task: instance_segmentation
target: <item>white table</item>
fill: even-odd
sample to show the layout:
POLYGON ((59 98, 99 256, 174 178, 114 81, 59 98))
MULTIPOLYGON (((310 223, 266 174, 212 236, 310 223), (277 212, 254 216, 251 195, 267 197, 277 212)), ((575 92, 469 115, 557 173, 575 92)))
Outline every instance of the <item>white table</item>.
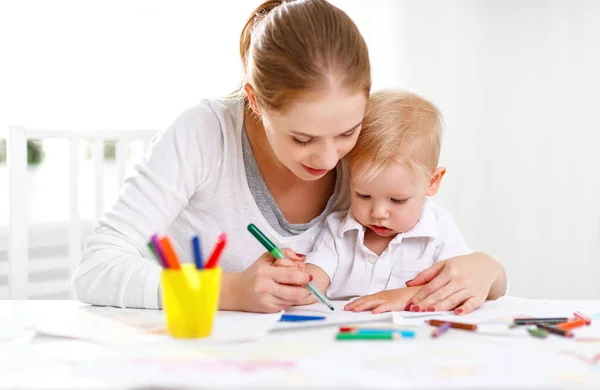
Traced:
MULTIPOLYGON (((431 340, 427 328, 417 329, 417 339, 392 342, 334 342, 335 327, 272 332, 262 340, 242 343, 198 343, 167 339, 163 342, 131 345, 108 345, 87 341, 40 335, 28 330, 19 338, 0 342, 0 388, 137 388, 155 386, 218 388, 461 388, 551 387, 562 388, 600 388, 600 364, 593 364, 592 359, 600 350, 600 341, 577 341, 554 336, 544 341, 528 337, 484 336, 462 331, 450 331, 439 339, 431 340)), ((85 310, 86 306, 74 301, 0 301, 0 310, 5 337, 17 317, 32 327, 48 318, 67 315, 78 310, 85 310)), ((556 301, 556 304, 584 309, 589 313, 600 312, 600 301, 556 301)), ((140 315, 161 315, 161 312, 139 311, 140 315)), ((597 324, 600 331, 600 317, 597 324)))

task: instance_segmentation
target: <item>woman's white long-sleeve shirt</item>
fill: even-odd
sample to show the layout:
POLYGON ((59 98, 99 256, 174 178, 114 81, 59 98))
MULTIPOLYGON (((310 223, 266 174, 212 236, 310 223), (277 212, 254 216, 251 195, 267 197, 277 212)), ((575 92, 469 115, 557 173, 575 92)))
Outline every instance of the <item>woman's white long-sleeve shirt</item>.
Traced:
MULTIPOLYGON (((254 223, 280 247, 289 247, 300 253, 309 253, 323 224, 315 224, 303 233, 293 236, 282 236, 270 226, 262 215, 249 188, 245 171, 241 141, 244 113, 243 102, 237 99, 210 99, 185 112, 166 130, 156 136, 140 164, 136 165, 134 174, 126 179, 116 203, 95 225, 93 234, 85 243, 82 259, 73 280, 73 288, 78 299, 90 304, 140 308, 159 308, 158 301, 161 269, 148 252, 146 244, 153 233, 165 233, 169 235, 179 255, 187 262, 192 260, 190 239, 193 234, 200 234, 203 254, 210 253, 220 231, 228 233, 228 244, 219 262, 224 271, 237 272, 249 267, 265 250, 246 229, 248 223, 254 223)), ((348 207, 347 191, 342 191, 332 211, 348 207)), ((347 183, 347 170, 343 169, 343 181, 347 183)))

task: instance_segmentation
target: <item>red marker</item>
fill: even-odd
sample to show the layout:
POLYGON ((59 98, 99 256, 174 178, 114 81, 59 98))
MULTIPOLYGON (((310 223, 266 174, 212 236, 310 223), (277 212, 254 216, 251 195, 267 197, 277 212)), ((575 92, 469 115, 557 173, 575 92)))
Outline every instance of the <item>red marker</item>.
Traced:
POLYGON ((207 260, 205 268, 212 268, 216 267, 222 252, 226 244, 227 239, 227 235, 225 233, 221 233, 218 238, 215 248, 211 254, 208 260, 207 260))

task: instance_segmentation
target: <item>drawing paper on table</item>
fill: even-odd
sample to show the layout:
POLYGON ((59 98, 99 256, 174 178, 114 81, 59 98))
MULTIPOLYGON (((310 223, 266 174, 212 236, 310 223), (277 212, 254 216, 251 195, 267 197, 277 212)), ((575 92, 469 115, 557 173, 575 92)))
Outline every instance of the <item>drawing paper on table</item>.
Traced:
POLYGON ((285 314, 308 315, 315 315, 326 316, 325 320, 313 321, 291 322, 277 322, 273 329, 275 330, 313 327, 337 325, 349 324, 379 321, 389 321, 392 317, 392 313, 373 314, 369 311, 361 312, 344 311, 344 306, 350 301, 330 301, 335 308, 335 311, 330 311, 327 307, 320 303, 314 303, 309 305, 292 307, 285 310, 285 314))
MULTIPOLYGON (((131 344, 162 341, 172 339, 167 334, 163 310, 151 310, 125 309, 107 307, 85 306, 67 316, 55 316, 37 324, 37 329, 39 333, 62 337, 67 337, 87 340, 110 344, 131 344)), ((215 317, 212 334, 209 338, 195 340, 201 342, 225 342, 255 340, 266 335, 275 323, 279 320, 281 313, 264 314, 229 311, 218 311, 215 317)))
MULTIPOLYGON (((477 324, 507 324, 511 323, 515 317, 541 317, 572 316, 574 308, 570 309, 566 308, 563 304, 558 304, 554 302, 524 299, 509 297, 502 297, 497 300, 485 302, 482 306, 470 313, 456 316, 453 312, 432 312, 437 315, 430 317, 435 319, 477 324)), ((401 311, 394 314, 394 323, 405 325, 422 325, 424 321, 403 317, 401 311)))

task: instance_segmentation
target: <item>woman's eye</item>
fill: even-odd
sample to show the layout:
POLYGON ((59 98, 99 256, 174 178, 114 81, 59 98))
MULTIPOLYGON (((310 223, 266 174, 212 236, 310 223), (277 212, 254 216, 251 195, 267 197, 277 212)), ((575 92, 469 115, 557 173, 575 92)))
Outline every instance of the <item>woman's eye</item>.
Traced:
POLYGON ((312 139, 302 140, 298 139, 294 137, 293 138, 294 142, 302 146, 304 146, 308 144, 312 141, 312 139))
POLYGON ((352 130, 352 131, 342 134, 342 137, 347 138, 351 137, 355 132, 357 130, 352 130))

